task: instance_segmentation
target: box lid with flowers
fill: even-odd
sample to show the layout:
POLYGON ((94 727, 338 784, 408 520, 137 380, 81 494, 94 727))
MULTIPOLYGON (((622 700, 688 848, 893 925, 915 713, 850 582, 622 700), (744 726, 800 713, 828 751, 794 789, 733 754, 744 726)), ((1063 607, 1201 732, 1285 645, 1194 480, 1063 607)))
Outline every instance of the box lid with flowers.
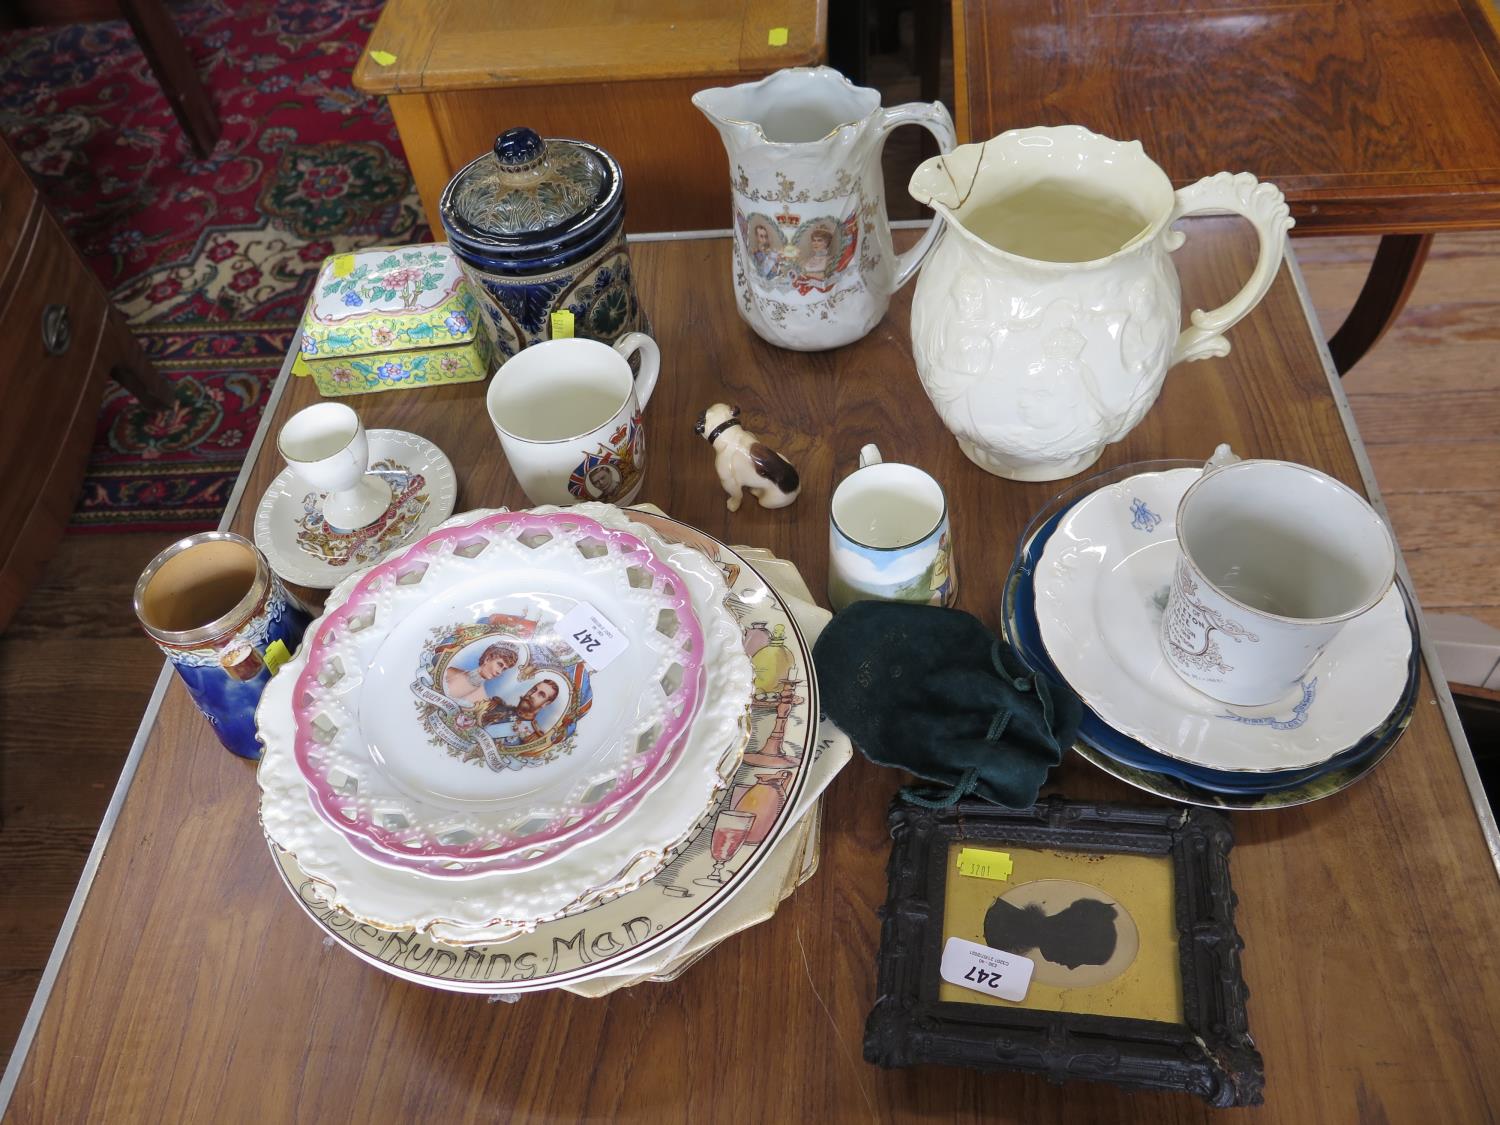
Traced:
POLYGON ((444 244, 370 248, 329 257, 320 270, 302 326, 298 370, 314 376, 323 394, 342 394, 481 379, 489 373, 489 345, 477 322, 476 304, 450 249, 444 244))

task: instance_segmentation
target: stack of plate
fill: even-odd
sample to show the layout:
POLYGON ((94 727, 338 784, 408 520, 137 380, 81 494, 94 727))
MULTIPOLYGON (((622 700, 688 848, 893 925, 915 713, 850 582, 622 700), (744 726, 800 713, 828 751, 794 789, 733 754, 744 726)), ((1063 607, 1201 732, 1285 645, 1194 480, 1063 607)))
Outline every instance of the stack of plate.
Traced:
POLYGON ((290 888, 323 928, 358 954, 398 975, 461 991, 501 992, 563 986, 590 993, 666 971, 707 947, 703 937, 756 921, 753 910, 725 911, 730 899, 763 865, 780 875, 751 898, 779 901, 816 857, 813 794, 848 757, 847 739, 820 731, 809 654, 794 611, 743 558, 675 521, 598 504, 570 508, 466 513, 335 589, 296 656, 268 686, 259 712, 263 830, 290 888))
POLYGON ((1372 771, 1400 737, 1412 716, 1418 685, 1418 655, 1413 608, 1398 583, 1373 610, 1345 626, 1287 698, 1265 707, 1222 705, 1183 682, 1159 651, 1157 635, 1177 552, 1175 514, 1181 497, 1203 469, 1194 462, 1166 461, 1130 465, 1091 478, 1059 495, 1034 518, 1023 537, 1004 592, 1006 637, 1029 665, 1067 682, 1086 704, 1077 749, 1085 758, 1133 786, 1186 803, 1238 809, 1267 809, 1299 804, 1338 792, 1372 771))

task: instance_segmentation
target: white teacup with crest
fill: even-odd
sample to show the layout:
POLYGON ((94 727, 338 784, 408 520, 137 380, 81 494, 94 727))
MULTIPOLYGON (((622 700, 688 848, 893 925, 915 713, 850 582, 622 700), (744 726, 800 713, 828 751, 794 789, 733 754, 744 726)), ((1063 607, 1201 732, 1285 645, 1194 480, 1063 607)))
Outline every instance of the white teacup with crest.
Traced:
POLYGON ((493 378, 486 396, 487 410, 514 475, 533 504, 571 505, 589 500, 626 506, 636 498, 644 478, 646 445, 643 413, 656 383, 661 360, 657 344, 645 334, 633 332, 623 336, 612 346, 584 338, 564 338, 533 344, 506 361, 493 378), (639 354, 640 372, 634 376, 628 359, 639 354))
POLYGON ((1387 525, 1362 497, 1340 482, 1308 466, 1277 460, 1238 460, 1223 467, 1212 461, 1179 502, 1176 527, 1180 549, 1159 638, 1166 661, 1187 683, 1215 699, 1237 706, 1273 703, 1292 690, 1325 647, 1346 624, 1382 602, 1395 577, 1396 550, 1387 525))

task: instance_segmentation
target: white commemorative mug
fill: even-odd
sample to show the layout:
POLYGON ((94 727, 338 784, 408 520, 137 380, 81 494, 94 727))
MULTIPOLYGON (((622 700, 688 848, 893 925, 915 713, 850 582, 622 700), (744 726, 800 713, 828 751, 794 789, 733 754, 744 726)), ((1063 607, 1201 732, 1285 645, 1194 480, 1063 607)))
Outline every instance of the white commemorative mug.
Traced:
POLYGON ((831 500, 829 596, 835 612, 858 600, 908 601, 936 605, 952 605, 957 595, 946 500, 940 485, 927 473, 910 465, 883 462, 876 445, 867 445, 860 451, 859 468, 840 483, 831 500))
POLYGON ((641 333, 627 333, 612 346, 583 338, 558 339, 530 345, 505 362, 496 374, 486 395, 487 410, 514 475, 533 504, 569 505, 590 500, 625 506, 636 498, 645 469, 645 434, 641 415, 657 382, 661 357, 655 341, 641 333), (628 357, 640 353, 640 373, 633 377, 628 357))
POLYGON ((1184 681, 1215 699, 1237 706, 1273 703, 1291 690, 1343 626, 1381 602, 1395 578, 1395 543, 1383 520, 1362 497, 1337 480, 1306 466, 1276 460, 1242 460, 1220 468, 1211 464, 1183 496, 1177 511, 1178 558, 1159 636, 1166 661, 1184 681))

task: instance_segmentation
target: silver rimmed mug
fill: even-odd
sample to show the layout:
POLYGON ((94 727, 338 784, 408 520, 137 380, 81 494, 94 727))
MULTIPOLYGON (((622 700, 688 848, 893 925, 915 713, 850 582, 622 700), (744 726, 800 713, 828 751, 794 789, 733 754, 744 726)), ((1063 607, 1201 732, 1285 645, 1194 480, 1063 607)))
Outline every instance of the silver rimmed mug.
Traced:
POLYGON ((256 738, 255 710, 278 658, 289 658, 301 641, 310 617, 291 601, 263 555, 249 540, 230 532, 213 531, 196 534, 177 541, 157 555, 141 574, 134 591, 134 610, 144 630, 169 659, 201 712, 208 718, 224 747, 242 758, 259 759, 261 750, 256 738))

